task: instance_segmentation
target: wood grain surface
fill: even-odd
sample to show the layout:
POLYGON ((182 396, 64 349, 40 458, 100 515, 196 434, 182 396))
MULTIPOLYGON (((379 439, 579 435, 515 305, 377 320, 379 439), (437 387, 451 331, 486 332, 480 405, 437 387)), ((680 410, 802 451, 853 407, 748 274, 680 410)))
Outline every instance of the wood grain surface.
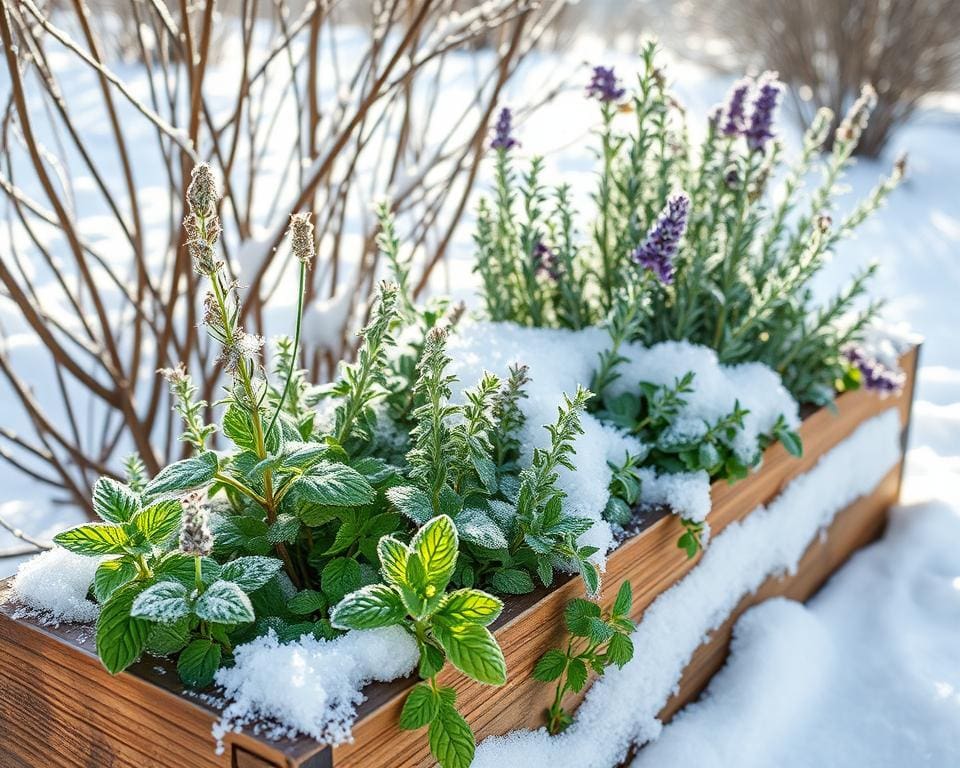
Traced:
MULTIPOLYGON (((45 628, 32 619, 18 618, 15 604, 0 604, 0 768, 264 768, 271 765, 292 768, 408 768, 431 765, 424 732, 401 732, 395 723, 412 678, 369 687, 354 730, 354 742, 330 749, 305 738, 269 742, 248 734, 231 734, 223 756, 215 756, 211 728, 221 713, 216 703, 183 692, 170 661, 149 659, 112 678, 96 660, 90 628, 67 625, 45 628)), ((583 593, 579 580, 566 579, 558 586, 510 601, 494 629, 507 658, 509 682, 501 688, 482 687, 447 667, 440 678, 458 689, 460 707, 480 738, 522 727, 539 727, 551 694, 550 688, 529 678, 533 666, 544 650, 559 644, 563 636, 562 609, 568 600, 583 593)), ((698 650, 685 671, 678 694, 663 708, 665 718, 696 696, 724 660, 734 619, 751 604, 778 594, 806 600, 852 552, 881 533, 886 511, 899 494, 900 466, 873 491, 839 514, 824 536, 812 544, 794 575, 769 579, 755 594, 745 597, 729 620, 698 650)), ((899 410, 906 440, 918 352, 914 349, 901 361, 909 383, 900 397, 883 399, 861 391, 840 396, 836 413, 822 408, 808 416, 801 426, 805 457, 794 459, 778 444, 767 450, 761 471, 736 484, 716 483, 711 490, 713 506, 709 519, 714 535, 777 496, 789 480, 809 470, 823 454, 852 433, 860 423, 892 407, 899 410)), ((695 566, 675 544, 682 530, 674 515, 659 513, 644 521, 640 530, 610 555, 604 579, 608 604, 621 580, 630 579, 634 589, 634 617, 640 619, 647 605, 695 566)), ((0 584, 0 603, 9 585, 0 584)))

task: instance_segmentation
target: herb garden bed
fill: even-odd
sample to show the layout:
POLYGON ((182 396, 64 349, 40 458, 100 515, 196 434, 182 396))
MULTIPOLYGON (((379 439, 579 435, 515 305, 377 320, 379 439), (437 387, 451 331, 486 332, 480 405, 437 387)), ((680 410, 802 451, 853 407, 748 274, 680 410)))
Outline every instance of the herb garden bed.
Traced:
MULTIPOLYGON (((419 733, 399 730, 397 723, 406 693, 416 683, 415 677, 369 686, 353 730, 354 742, 330 748, 305 738, 274 741, 256 736, 253 729, 226 735, 224 754, 216 756, 211 730, 222 712, 211 698, 184 691, 172 662, 147 657, 125 673, 112 677, 97 660, 91 627, 66 623, 53 627, 20 615, 18 604, 6 600, 11 585, 5 581, 0 591, 0 765, 54 768, 81 766, 201 768, 206 767, 252 768, 267 766, 396 768, 432 764, 428 745, 419 733)), ((539 727, 553 691, 529 676, 538 657, 563 639, 562 611, 568 600, 583 592, 581 583, 572 577, 554 587, 510 600, 494 628, 510 671, 509 681, 499 689, 477 684, 448 666, 440 675, 441 682, 457 685, 461 710, 480 738, 524 727, 539 727)), ((898 463, 871 492, 846 507, 807 550, 794 574, 769 578, 758 591, 744 598, 727 620, 693 655, 676 693, 661 712, 667 718, 697 695, 724 660, 733 622, 750 605, 776 594, 806 600, 854 551, 881 533, 887 508, 898 499, 903 453, 898 463)), ((818 459, 870 419, 890 409, 897 409, 905 448, 918 353, 915 348, 900 359, 907 378, 901 394, 884 399, 865 391, 851 391, 838 397, 836 413, 824 407, 807 415, 799 431, 804 445, 803 458, 792 458, 779 442, 766 449, 762 468, 741 483, 714 483, 709 522, 714 535, 776 497, 790 480, 812 469, 818 459)), ((675 545, 681 529, 676 515, 651 513, 636 532, 608 556, 604 582, 615 585, 628 578, 633 588, 633 618, 639 619, 648 605, 698 564, 675 545)))

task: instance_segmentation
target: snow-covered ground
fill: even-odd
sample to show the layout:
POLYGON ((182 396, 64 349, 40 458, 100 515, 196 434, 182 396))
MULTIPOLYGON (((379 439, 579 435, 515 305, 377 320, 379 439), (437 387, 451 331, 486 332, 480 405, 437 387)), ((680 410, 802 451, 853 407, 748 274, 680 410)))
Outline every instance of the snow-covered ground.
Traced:
MULTIPOLYGON (((859 555, 807 606, 775 600, 752 610, 738 625, 732 659, 701 704, 692 705, 662 732, 659 742, 641 754, 637 766, 746 766, 789 765, 899 766, 960 764, 960 387, 960 345, 958 338, 960 283, 960 94, 931 100, 894 139, 882 164, 862 163, 848 176, 854 200, 866 193, 900 150, 909 153, 908 179, 892 196, 886 209, 863 227, 857 240, 844 243, 817 286, 825 294, 865 260, 880 259, 881 267, 873 291, 888 298, 887 319, 906 323, 925 336, 903 503, 884 541, 859 555)), ((588 138, 594 110, 573 90, 525 119, 519 127, 523 152, 547 154, 549 181, 560 178, 587 192, 594 182, 588 138)), ((76 511, 49 503, 47 491, 2 465, 0 469, 0 515, 43 540, 77 519, 76 511)), ((510 106, 520 107, 583 61, 614 63, 625 76, 636 67, 628 57, 584 49, 563 55, 533 57, 505 95, 510 106)), ((729 80, 682 62, 672 62, 669 71, 681 99, 696 116, 721 98, 729 80)), ((470 295, 465 267, 470 253, 470 222, 458 233, 454 259, 436 274, 436 289, 470 295)), ((7 407, 0 417, 3 426, 24 428, 7 407)), ((13 572, 18 561, 0 559, 0 576, 13 572)), ((17 540, 0 530, 0 550, 16 545, 17 540)), ((30 339, 22 334, 14 339, 29 351, 30 339)), ((9 307, 1 305, 0 320, 10 322, 9 307)), ((146 189, 163 181, 140 178, 146 189)))

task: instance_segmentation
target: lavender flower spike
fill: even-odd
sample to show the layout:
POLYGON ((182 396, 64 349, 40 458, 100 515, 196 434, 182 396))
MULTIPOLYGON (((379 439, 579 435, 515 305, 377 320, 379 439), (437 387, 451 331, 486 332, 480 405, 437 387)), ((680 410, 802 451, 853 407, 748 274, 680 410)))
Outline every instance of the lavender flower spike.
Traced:
POLYGON ((857 346, 851 346, 844 351, 844 357, 860 371, 862 383, 866 390, 877 392, 883 396, 897 394, 902 390, 906 378, 903 372, 889 367, 862 348, 857 346))
POLYGON ((758 82, 758 93, 754 102, 749 124, 743 133, 750 148, 755 151, 763 151, 769 139, 773 138, 773 118, 784 86, 777 78, 777 73, 768 71, 761 76, 758 82))
POLYGON ((512 135, 512 114, 509 108, 503 107, 500 112, 495 127, 495 136, 491 144, 492 149, 506 151, 520 144, 512 135))
POLYGON ((674 277, 674 267, 673 260, 677 252, 680 240, 686 228, 690 200, 686 194, 680 193, 671 197, 655 223, 651 228, 644 242, 632 252, 631 259, 639 265, 651 271, 665 284, 671 284, 674 277))
POLYGON ((735 137, 741 134, 745 128, 745 109, 747 97, 753 84, 751 79, 745 77, 735 82, 729 92, 722 114, 722 126, 721 130, 724 135, 730 137, 735 137))
POLYGON ((616 102, 620 101, 626 92, 619 82, 612 67, 595 66, 589 83, 586 89, 587 98, 595 98, 602 103, 616 102))

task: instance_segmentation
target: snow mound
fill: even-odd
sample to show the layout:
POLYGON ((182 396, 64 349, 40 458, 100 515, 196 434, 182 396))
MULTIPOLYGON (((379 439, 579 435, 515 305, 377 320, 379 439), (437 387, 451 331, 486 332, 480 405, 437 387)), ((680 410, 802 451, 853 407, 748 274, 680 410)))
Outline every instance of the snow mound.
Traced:
POLYGON ((684 579, 658 597, 647 610, 632 637, 637 654, 623 669, 608 669, 589 692, 570 728, 553 738, 545 730, 521 731, 485 740, 478 749, 474 768, 498 768, 505 765, 524 765, 528 768, 607 768, 623 761, 632 745, 655 740, 663 729, 657 714, 675 690, 682 673, 697 647, 722 623, 743 596, 756 590, 771 574, 794 571, 806 548, 839 511, 874 488, 899 459, 900 422, 897 410, 890 409, 861 425, 853 434, 822 457, 813 470, 793 480, 768 507, 760 506, 741 522, 731 524, 717 536, 699 564, 684 579))
POLYGON ((97 619, 99 607, 86 597, 102 558, 84 556, 72 553, 60 547, 54 547, 23 563, 18 569, 13 582, 13 597, 31 613, 45 622, 55 624, 61 622, 91 623, 97 619))
POLYGON ((883 541, 857 554, 806 607, 786 601, 769 601, 747 612, 736 625, 731 656, 725 668, 714 678, 702 700, 685 708, 664 730, 660 740, 642 750, 633 768, 730 768, 804 768, 815 765, 890 767, 960 765, 960 658, 957 653, 957 629, 960 625, 960 585, 956 554, 960 546, 960 508, 955 493, 895 510, 883 541))
POLYGON ((332 641, 324 641, 305 634, 298 642, 281 644, 273 632, 234 649, 235 666, 217 671, 216 680, 230 701, 212 732, 218 741, 218 753, 222 752, 224 735, 258 722, 256 731, 272 739, 304 734, 332 745, 351 740, 351 727, 356 715, 356 708, 364 699, 361 688, 374 681, 388 681, 411 673, 419 659, 414 639, 399 626, 368 631, 352 631, 332 641))
MULTIPOLYGON (((554 421, 564 393, 572 394, 578 385, 590 383, 601 352, 609 347, 609 335, 605 329, 590 328, 579 331, 522 327, 505 323, 463 322, 449 342, 450 372, 458 377, 454 399, 462 402, 464 393, 488 370, 505 379, 511 365, 519 363, 529 366, 528 397, 519 403, 527 419, 521 437, 523 453, 529 461, 535 447, 544 447, 550 438, 543 426, 554 421)), ((665 342, 648 348, 637 344, 625 345, 620 352, 628 361, 620 368, 621 376, 610 386, 613 394, 635 389, 641 380, 668 386, 691 370, 695 373, 694 386, 680 419, 688 430, 702 429, 704 420, 712 422, 730 413, 737 402, 749 411, 734 449, 743 459, 751 459, 760 435, 769 432, 781 414, 792 427, 799 423, 798 408, 775 372, 760 364, 721 366, 713 350, 683 342, 665 342)), ((582 419, 584 432, 575 442, 577 472, 561 469, 558 485, 567 494, 566 507, 570 513, 595 520, 592 528, 581 539, 581 543, 598 547, 597 561, 602 567, 605 553, 615 545, 612 529, 602 516, 608 500, 611 471, 607 461, 622 461, 626 451, 640 452, 640 442, 586 413, 582 419)), ((676 513, 697 520, 704 520, 710 508, 709 480, 703 472, 659 477, 648 471, 642 484, 641 501, 648 504, 669 504, 676 513)))

